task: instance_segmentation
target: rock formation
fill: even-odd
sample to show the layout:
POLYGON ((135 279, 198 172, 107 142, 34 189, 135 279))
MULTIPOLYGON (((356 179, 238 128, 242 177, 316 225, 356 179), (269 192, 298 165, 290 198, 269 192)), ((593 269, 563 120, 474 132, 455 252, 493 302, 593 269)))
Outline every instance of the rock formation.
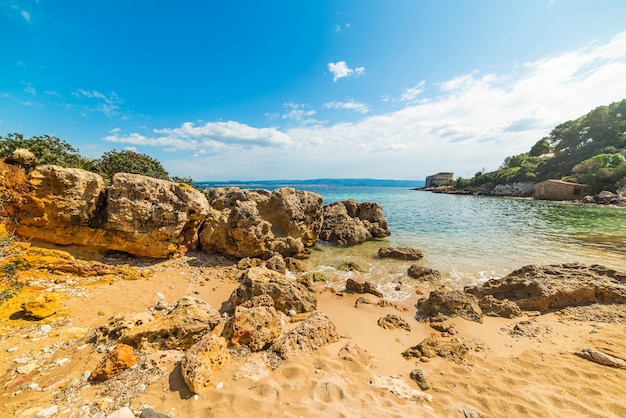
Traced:
MULTIPOLYGON (((103 180, 98 174, 75 168, 67 168, 51 165, 43 165, 31 170, 27 176, 27 188, 23 199, 14 202, 7 214, 14 214, 17 234, 26 238, 33 238, 61 245, 71 244, 98 247, 125 252, 135 255, 162 258, 178 253, 182 247, 195 248, 197 244, 197 234, 200 224, 208 213, 209 205, 203 194, 187 185, 132 174, 118 173, 113 177, 111 186, 107 189, 103 180)), ((2 194, 10 194, 6 189, 16 187, 11 184, 2 184, 2 194)), ((19 167, 5 166, 7 170, 20 170, 19 167)))
POLYGON ((466 287, 465 291, 480 298, 490 295, 499 300, 507 299, 514 302, 523 310, 535 310, 543 312, 571 306, 585 305, 595 303, 626 303, 626 273, 614 270, 598 265, 588 266, 576 263, 568 264, 543 266, 531 265, 523 267, 500 279, 491 280, 481 285, 466 287))
POLYGON ((442 288, 431 292, 428 299, 419 301, 417 316, 422 319, 428 318, 447 317, 454 317, 459 316, 465 319, 477 322, 482 323, 483 319, 483 314, 476 297, 461 291, 442 288))
POLYGON ((374 238, 383 238, 390 235, 390 233, 387 222, 382 213, 382 208, 378 203, 372 202, 359 203, 351 199, 341 202, 337 202, 324 206, 323 225, 319 236, 321 240, 331 242, 341 246, 349 246, 359 244, 374 238))
POLYGON ((220 313, 210 305, 199 299, 192 297, 184 297, 179 300, 174 308, 164 316, 132 328, 128 331, 122 339, 124 343, 134 346, 143 351, 165 350, 174 349, 185 350, 197 342, 207 333, 213 330, 222 320, 220 313))
POLYGON ((246 190, 234 188, 208 190, 211 209, 200 235, 200 241, 203 251, 216 252, 237 257, 253 257, 268 259, 275 253, 288 257, 305 258, 308 254, 308 248, 314 246, 318 238, 322 222, 322 197, 314 193, 287 188, 280 189, 270 192, 266 190, 246 190))

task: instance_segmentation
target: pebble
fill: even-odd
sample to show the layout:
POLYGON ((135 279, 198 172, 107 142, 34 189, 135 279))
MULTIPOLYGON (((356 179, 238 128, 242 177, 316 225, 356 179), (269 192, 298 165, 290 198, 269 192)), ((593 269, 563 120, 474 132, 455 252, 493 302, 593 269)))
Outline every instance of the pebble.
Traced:
POLYGON ((199 398, 200 397, 196 394, 196 396, 195 394, 193 398, 195 399, 193 400, 198 400, 199 398))
POLYGON ((109 414, 107 418, 134 418, 135 416, 133 412, 127 407, 123 407, 118 410, 113 412, 114 413, 109 414))
POLYGON ((38 332, 43 335, 44 335, 51 331, 52 330, 52 326, 48 324, 44 325, 43 325, 40 327, 38 332))
POLYGON ((40 411, 33 416, 36 418, 46 418, 51 417, 57 414, 58 412, 58 405, 54 405, 50 407, 40 411))
POLYGON ((18 349, 18 347, 12 347, 6 350, 7 353, 12 353, 17 351, 18 349))
POLYGON ((146 406, 142 412, 140 416, 140 418, 168 418, 168 416, 164 414, 157 412, 152 409, 152 407, 146 406))
POLYGON ((218 389, 222 389, 224 388, 224 384, 223 382, 219 382, 218 384, 217 382, 216 388, 218 389))
POLYGON ((85 382, 89 381, 90 377, 91 377, 92 371, 88 370, 82 374, 81 379, 84 383, 85 382))
POLYGON ((158 292, 157 291, 156 295, 159 299, 164 300, 165 298, 165 297, 162 293, 158 292))
POLYGON ((70 360, 69 358, 65 357, 66 358, 62 358, 56 361, 55 360, 55 365, 60 366, 64 364, 70 360))

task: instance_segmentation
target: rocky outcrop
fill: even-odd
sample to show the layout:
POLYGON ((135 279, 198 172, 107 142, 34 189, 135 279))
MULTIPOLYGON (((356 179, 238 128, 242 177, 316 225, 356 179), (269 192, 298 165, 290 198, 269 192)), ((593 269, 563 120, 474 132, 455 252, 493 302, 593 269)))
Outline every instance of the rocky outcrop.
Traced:
POLYGON ((317 241, 322 223, 322 197, 314 193, 287 188, 279 189, 270 192, 266 190, 246 190, 234 188, 212 189, 208 192, 211 205, 211 209, 204 227, 200 234, 200 242, 203 250, 209 252, 217 252, 225 255, 239 257, 253 257, 268 259, 275 253, 288 257, 305 258, 308 254, 308 248, 314 246, 317 241))
POLYGON ((64 245, 72 244, 98 247, 125 252, 135 255, 159 258, 171 256, 179 252, 182 247, 194 249, 197 245, 197 235, 200 224, 208 213, 209 205, 202 193, 185 184, 176 183, 133 174, 118 173, 113 177, 111 186, 106 188, 103 179, 98 175, 81 169, 44 165, 30 171, 28 175, 29 190, 24 200, 15 211, 17 218, 16 233, 21 236, 64 245))
POLYGON ((465 291, 480 298, 489 295, 501 300, 507 299, 514 302, 523 310, 533 310, 544 312, 571 306, 586 305, 596 303, 626 303, 626 273, 614 270, 598 265, 587 266, 582 264, 574 263, 568 264, 543 266, 531 265, 523 267, 500 279, 490 280, 482 285, 466 287, 465 291))
POLYGON ((222 322, 221 313, 207 303, 194 297, 182 297, 170 312, 156 319, 131 328, 127 331, 122 339, 124 343, 134 346, 144 351, 168 350, 173 349, 185 350, 200 340, 205 334, 210 332, 222 322))
POLYGON ((296 356, 300 353, 309 353, 319 349, 324 346, 339 341, 339 336, 335 326, 326 315, 320 312, 316 312, 311 315, 297 327, 279 338, 271 345, 270 350, 276 352, 285 360, 291 357, 296 356))
POLYGON ((423 258, 423 254, 421 250, 413 248, 407 247, 381 247, 378 251, 378 257, 383 258, 389 258, 401 260, 408 260, 415 261, 419 260, 423 258))
POLYGON ((422 319, 444 317, 454 317, 459 316, 465 319, 477 322, 482 323, 483 319, 483 314, 476 297, 470 294, 464 293, 460 291, 441 288, 430 293, 428 299, 419 301, 417 313, 418 318, 422 319))
POLYGON ((535 183, 514 183, 512 184, 503 184, 497 185, 487 194, 497 196, 527 197, 532 197, 535 189, 535 183))
POLYGON ((619 193, 613 193, 609 191, 603 191, 595 195, 586 196, 582 199, 582 203, 587 203, 609 205, 626 206, 626 193, 623 192, 619 193))
POLYGON ((491 295, 487 295, 480 299, 479 305, 484 315, 509 318, 513 318, 522 316, 522 312, 518 305, 514 302, 510 301, 507 299, 500 300, 495 298, 491 295))
POLYGON ((197 248, 198 228, 208 214, 209 208, 208 202, 205 196, 197 190, 188 185, 181 183, 175 183, 134 174, 119 173, 113 176, 112 183, 108 189, 105 217, 103 224, 105 230, 121 233, 129 242, 140 248, 145 248, 148 252, 155 242, 162 242, 177 245, 183 245, 189 249, 197 248))
POLYGON ((191 392, 198 394, 204 394, 215 385, 214 379, 217 372, 223 368, 231 358, 224 338, 208 333, 199 341, 186 351, 180 363, 181 373, 184 381, 191 392))
POLYGON ((359 203, 351 199, 341 202, 337 202, 324 206, 323 223, 321 231, 319 236, 321 240, 331 242, 341 246, 349 246, 359 244, 374 238, 381 238, 391 235, 387 223, 382 212, 382 208, 378 203, 372 202, 367 202, 359 203))
POLYGON ((251 299, 256 296, 265 295, 269 296, 273 300, 275 309, 287 314, 292 308, 296 313, 311 312, 317 308, 317 299, 303 285, 288 278, 283 274, 263 267, 253 267, 244 272, 242 277, 241 284, 231 295, 229 299, 229 304, 233 310, 237 306, 251 299))

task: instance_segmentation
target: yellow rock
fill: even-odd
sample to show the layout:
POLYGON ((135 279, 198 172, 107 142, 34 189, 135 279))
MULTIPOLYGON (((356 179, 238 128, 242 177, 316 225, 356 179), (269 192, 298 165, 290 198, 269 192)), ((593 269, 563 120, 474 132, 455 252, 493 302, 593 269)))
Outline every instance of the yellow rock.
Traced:
POLYGON ((56 313, 61 307, 61 300, 58 294, 48 293, 40 295, 35 298, 23 303, 22 308, 25 314, 40 319, 44 319, 56 313))

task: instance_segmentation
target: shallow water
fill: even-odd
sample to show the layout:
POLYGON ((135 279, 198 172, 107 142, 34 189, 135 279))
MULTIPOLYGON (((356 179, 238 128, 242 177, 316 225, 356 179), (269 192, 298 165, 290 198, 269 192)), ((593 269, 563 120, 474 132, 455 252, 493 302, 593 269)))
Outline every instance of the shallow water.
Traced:
POLYGON ((550 264, 572 262, 604 265, 626 271, 626 208, 621 208, 561 202, 536 201, 529 199, 437 194, 392 187, 354 187, 319 185, 306 185, 298 188, 322 194, 325 204, 351 198, 361 202, 374 201, 381 204, 392 234, 387 238, 348 248, 340 248, 327 244, 319 244, 313 250, 311 262, 327 275, 334 287, 341 287, 349 276, 358 276, 363 279, 376 281, 390 299, 402 299, 406 297, 407 290, 395 290, 398 280, 408 285, 411 281, 406 275, 406 270, 411 263, 374 258, 380 246, 405 246, 419 248, 424 252, 423 264, 442 271, 450 285, 458 287, 505 275, 513 270, 528 264, 550 264), (363 273, 338 272, 334 268, 346 261, 358 262, 367 272, 363 273))
POLYGON ((341 287, 348 277, 347 273, 335 273, 333 267, 352 260, 367 269, 366 273, 349 273, 379 283, 379 288, 390 299, 402 300, 410 296, 412 279, 407 279, 406 271, 411 263, 376 259, 375 254, 382 245, 418 247, 424 252, 424 265, 443 271, 449 285, 456 288, 499 277, 527 264, 550 264, 571 262, 596 263, 626 270, 626 209, 561 202, 537 201, 530 199, 448 195, 393 188, 321 188, 311 190, 323 195, 325 203, 352 198, 358 201, 375 201, 381 204, 392 233, 388 238, 345 249, 329 245, 318 245, 312 255, 312 263, 330 266, 324 269, 334 287, 341 287), (399 281, 404 284, 395 291, 399 281))

